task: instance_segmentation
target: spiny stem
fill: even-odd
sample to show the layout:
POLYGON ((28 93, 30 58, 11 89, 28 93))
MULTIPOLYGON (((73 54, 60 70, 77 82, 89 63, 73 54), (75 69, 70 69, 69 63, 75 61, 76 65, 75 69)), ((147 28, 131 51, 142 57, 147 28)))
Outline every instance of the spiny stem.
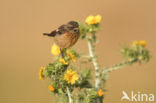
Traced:
POLYGON ((100 74, 99 70, 100 68, 98 63, 97 60, 95 53, 94 44, 93 46, 93 41, 89 38, 87 39, 89 51, 90 56, 92 59, 93 64, 95 69, 95 87, 98 89, 100 89, 100 74))
MULTIPOLYGON (((100 69, 97 59, 95 52, 93 41, 91 38, 87 38, 87 41, 89 50, 89 54, 92 59, 92 62, 94 66, 95 70, 95 87, 97 90, 101 88, 101 83, 100 74, 100 70, 98 69, 100 69)), ((98 98, 96 99, 96 103, 102 103, 102 99, 98 98)))
POLYGON ((119 64, 114 65, 108 68, 106 68, 101 72, 105 74, 106 73, 114 71, 120 69, 124 68, 126 66, 131 65, 137 61, 135 60, 131 60, 133 61, 126 61, 119 64))
POLYGON ((69 103, 73 103, 73 101, 71 95, 71 94, 68 87, 67 86, 67 91, 69 102, 69 103))

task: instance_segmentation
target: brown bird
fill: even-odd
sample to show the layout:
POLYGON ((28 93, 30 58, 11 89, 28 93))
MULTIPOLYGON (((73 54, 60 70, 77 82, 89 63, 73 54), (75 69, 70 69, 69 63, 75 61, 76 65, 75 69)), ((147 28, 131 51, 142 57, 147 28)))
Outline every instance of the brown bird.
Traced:
POLYGON ((54 41, 61 49, 68 48, 74 45, 77 41, 80 35, 80 33, 79 24, 75 21, 71 21, 66 24, 61 25, 58 29, 55 30, 50 33, 44 33, 42 34, 50 37, 53 37, 54 41))

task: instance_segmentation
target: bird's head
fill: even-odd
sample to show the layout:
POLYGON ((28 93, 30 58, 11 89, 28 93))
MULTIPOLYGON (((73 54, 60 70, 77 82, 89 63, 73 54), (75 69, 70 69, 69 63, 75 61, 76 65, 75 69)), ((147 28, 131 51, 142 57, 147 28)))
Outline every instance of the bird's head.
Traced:
POLYGON ((69 23, 68 21, 69 28, 71 31, 72 32, 78 34, 80 34, 79 26, 78 22, 74 21, 70 21, 69 23))

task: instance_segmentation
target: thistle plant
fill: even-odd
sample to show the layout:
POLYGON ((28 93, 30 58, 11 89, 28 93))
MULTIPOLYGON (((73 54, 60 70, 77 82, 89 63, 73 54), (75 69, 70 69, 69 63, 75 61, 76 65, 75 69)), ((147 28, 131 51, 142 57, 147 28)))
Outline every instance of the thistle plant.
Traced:
POLYGON ((135 41, 130 45, 124 45, 121 50, 121 53, 123 57, 123 61, 121 63, 117 64, 111 66, 106 68, 100 67, 100 66, 97 59, 98 59, 95 51, 96 43, 97 41, 96 34, 100 29, 100 23, 102 19, 103 18, 99 15, 95 15, 97 16, 88 16, 85 21, 85 23, 79 22, 79 26, 80 28, 81 34, 80 38, 83 40, 86 40, 88 46, 88 50, 89 54, 85 54, 76 52, 77 51, 71 48, 70 48, 60 51, 60 48, 55 44, 52 45, 51 52, 54 55, 53 62, 44 67, 41 67, 40 70, 39 74, 40 80, 45 80, 43 79, 49 78, 49 84, 48 88, 50 92, 54 95, 58 95, 60 99, 60 103, 103 103, 103 99, 105 92, 106 92, 104 87, 103 86, 108 78, 110 72, 129 66, 135 63, 144 63, 148 62, 151 56, 150 57, 149 51, 146 47, 146 42, 145 40, 135 41), (78 62, 81 63, 92 63, 95 71, 91 71, 91 67, 89 68, 85 68, 79 67, 78 62), (62 51, 63 56, 62 58, 61 53, 62 51), (81 58, 83 58, 83 62, 82 60, 81 58))

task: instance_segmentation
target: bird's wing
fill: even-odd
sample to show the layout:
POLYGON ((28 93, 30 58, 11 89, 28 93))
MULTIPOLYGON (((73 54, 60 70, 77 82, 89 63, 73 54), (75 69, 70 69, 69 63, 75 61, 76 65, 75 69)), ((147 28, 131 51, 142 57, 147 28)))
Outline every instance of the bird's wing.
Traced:
POLYGON ((67 32, 71 32, 75 27, 72 25, 68 23, 66 24, 61 25, 58 29, 57 29, 51 32, 50 34, 44 33, 44 35, 53 36, 57 35, 61 35, 67 32))
POLYGON ((69 26, 64 24, 62 25, 56 30, 57 34, 62 35, 60 34, 64 34, 64 33, 69 31, 68 27, 69 26))
POLYGON ((57 29, 53 31, 50 33, 43 33, 43 35, 52 36, 53 36, 53 37, 57 35, 61 35, 72 30, 74 27, 70 24, 64 24, 62 25, 57 29))

